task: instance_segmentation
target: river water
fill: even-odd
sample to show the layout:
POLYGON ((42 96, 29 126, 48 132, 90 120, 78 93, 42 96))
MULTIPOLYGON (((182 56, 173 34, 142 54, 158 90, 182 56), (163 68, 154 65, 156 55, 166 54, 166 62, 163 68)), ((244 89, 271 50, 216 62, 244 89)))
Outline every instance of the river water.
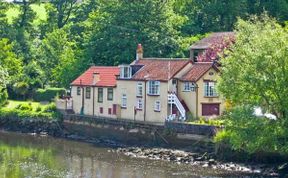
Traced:
POLYGON ((62 178, 63 177, 72 178, 76 177, 83 178, 138 178, 170 178, 219 177, 243 177, 240 175, 236 175, 229 172, 222 171, 182 164, 178 164, 165 161, 152 160, 135 158, 130 158, 120 153, 118 153, 111 148, 92 144, 58 138, 36 136, 24 134, 8 132, 0 132, 0 177, 6 178, 29 177, 43 177, 47 178, 58 177, 62 178))

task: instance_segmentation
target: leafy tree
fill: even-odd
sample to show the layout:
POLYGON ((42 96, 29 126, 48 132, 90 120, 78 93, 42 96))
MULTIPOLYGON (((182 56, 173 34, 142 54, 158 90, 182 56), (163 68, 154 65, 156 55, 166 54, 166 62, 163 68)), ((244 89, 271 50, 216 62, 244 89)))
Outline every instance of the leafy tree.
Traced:
POLYGON ((53 86, 63 86, 67 87, 74 78, 79 74, 79 70, 82 69, 80 72, 82 72, 84 66, 86 69, 86 64, 77 58, 76 57, 75 53, 81 54, 81 51, 77 51, 75 48, 75 43, 69 41, 66 31, 63 29, 57 29, 47 35, 45 39, 43 39, 42 43, 39 49, 39 62, 44 71, 46 78, 44 81, 44 84, 49 84, 53 86))
POLYGON ((29 85, 25 82, 17 82, 19 83, 16 83, 13 85, 13 89, 16 94, 23 96, 24 101, 25 99, 25 97, 28 92, 29 88, 29 85))
MULTIPOLYGON (((134 57, 137 44, 140 43, 144 46, 145 56, 169 57, 176 57, 175 52, 180 48, 178 41, 181 38, 177 29, 183 22, 182 17, 174 13, 173 8, 173 1, 153 0, 140 1, 140 0, 133 1, 123 0, 113 0, 111 1, 100 1, 98 10, 92 13, 87 23, 89 26, 91 31, 87 33, 88 39, 86 45, 86 58, 91 59, 96 65, 117 65, 123 63, 129 63, 134 57)), ((183 52, 179 57, 183 56, 183 52)))
POLYGON ((10 82, 8 84, 12 83, 12 84, 18 80, 19 80, 20 76, 22 75, 23 65, 22 61, 19 59, 13 51, 13 46, 9 41, 8 39, 1 39, 0 42, 0 66, 1 66, 6 69, 8 73, 8 78, 6 79, 10 82))
POLYGON ((187 19, 182 27, 181 31, 184 35, 199 34, 203 34, 208 32, 223 31, 232 31, 238 16, 244 19, 248 19, 250 15, 259 15, 266 11, 270 15, 278 19, 281 24, 288 19, 288 0, 275 0, 271 1, 263 0, 202 0, 183 0, 181 1, 176 1, 175 10, 180 14, 187 17, 187 19))
POLYGON ((7 73, 5 69, 0 65, 0 106, 2 106, 5 102, 8 96, 7 93, 6 89, 7 79, 8 74, 7 73))
POLYGON ((219 82, 219 89, 225 98, 231 100, 234 105, 249 104, 255 106, 259 106, 266 111, 271 112, 280 118, 288 118, 288 99, 287 101, 288 93, 287 83, 288 81, 288 34, 283 27, 278 24, 275 20, 270 18, 266 15, 262 15, 261 17, 254 17, 246 21, 240 19, 237 24, 236 29, 236 41, 231 50, 223 60, 222 58, 222 69, 221 78, 219 82))

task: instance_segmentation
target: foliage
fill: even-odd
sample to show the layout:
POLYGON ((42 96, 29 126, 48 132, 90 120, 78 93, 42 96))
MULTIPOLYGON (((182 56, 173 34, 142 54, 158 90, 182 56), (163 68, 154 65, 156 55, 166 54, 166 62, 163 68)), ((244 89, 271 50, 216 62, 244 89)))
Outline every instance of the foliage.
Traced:
POLYGON ((212 45, 209 48, 199 55, 197 57, 197 61, 202 62, 210 62, 216 60, 218 60, 221 56, 223 57, 225 50, 228 50, 232 45, 235 41, 235 39, 233 35, 231 35, 224 38, 215 39, 212 43, 211 41, 212 45))
POLYGON ((222 126, 225 125, 225 121, 223 119, 219 118, 208 118, 200 117, 199 120, 197 120, 189 123, 195 124, 208 125, 218 126, 222 126))
POLYGON ((23 82, 17 82, 19 83, 15 83, 13 86, 13 90, 14 90, 16 94, 23 96, 25 100, 25 95, 27 94, 29 87, 29 85, 27 83, 23 82))
MULTIPOLYGON (((173 1, 151 0, 140 1, 118 0, 113 0, 111 1, 100 1, 99 9, 93 12, 88 20, 91 31, 88 35, 87 48, 86 52, 87 58, 91 58, 95 64, 102 65, 116 65, 124 63, 130 63, 135 54, 135 48, 138 43, 142 43, 145 52, 144 56, 171 57, 177 57, 175 51, 179 49, 179 45, 178 41, 180 37, 177 27, 182 25, 184 19, 173 11, 173 1)), ((178 57, 183 57, 180 53, 178 57)))
POLYGON ((227 51, 221 60, 222 70, 221 77, 218 83, 218 88, 221 94, 225 97, 229 104, 229 108, 224 115, 225 123, 225 130, 217 134, 215 141, 219 144, 229 145, 233 150, 237 150, 241 152, 247 152, 251 154, 265 153, 288 154, 287 135, 285 133, 287 129, 287 122, 288 114, 286 97, 288 97, 287 91, 288 71, 288 52, 287 48, 288 44, 288 34, 284 27, 277 23, 275 19, 271 18, 265 13, 260 17, 252 16, 249 20, 245 21, 241 19, 237 22, 236 28, 236 41, 232 47, 227 51), (266 113, 271 113, 277 116, 276 120, 269 119, 264 116, 260 117, 255 116, 254 111, 254 107, 260 107, 266 113))
POLYGON ((69 41, 66 31, 63 29, 59 29, 47 34, 46 38, 42 40, 42 42, 38 51, 40 60, 38 60, 45 74, 46 78, 45 80, 50 84, 54 86, 63 86, 68 87, 72 80, 79 74, 77 67, 78 65, 75 53, 75 47, 74 43, 69 41))
POLYGON ((226 121, 225 127, 225 131, 218 133, 215 139, 218 144, 223 142, 230 144, 233 150, 245 151, 249 153, 263 153, 268 152, 273 153, 288 154, 288 146, 287 141, 288 137, 286 133, 287 127, 287 121, 283 120, 277 121, 262 117, 258 117, 254 115, 254 111, 253 107, 248 105, 244 106, 240 106, 234 108, 223 117, 226 121))
POLYGON ((221 60, 222 72, 218 87, 223 96, 231 101, 234 105, 243 104, 250 104, 256 106, 260 106, 265 112, 267 111, 274 114, 280 118, 288 118, 288 99, 287 101, 288 93, 287 83, 288 79, 288 34, 275 20, 270 18, 266 15, 259 17, 253 17, 247 21, 239 20, 236 27, 237 39, 230 52, 228 52, 226 57, 221 60))
POLYGON ((44 107, 43 111, 46 112, 56 112, 57 110, 55 103, 52 103, 44 107))
POLYGON ((209 32, 222 31, 231 31, 237 21, 237 17, 240 17, 244 19, 248 19, 251 14, 259 15, 266 11, 270 15, 278 19, 280 23, 287 21, 288 17, 287 10, 288 12, 288 4, 287 0, 275 0, 271 1, 261 0, 229 0, 231 1, 223 0, 212 1, 210 0, 184 0, 180 1, 176 1, 175 9, 180 15, 188 17, 181 29, 181 32, 184 34, 193 35, 201 33, 201 34, 209 32))
POLYGON ((135 49, 138 43, 144 44, 144 57, 189 57, 188 49, 191 44, 205 36, 208 32, 219 31, 232 31, 238 16, 245 19, 251 14, 261 14, 264 9, 282 25, 288 20, 287 12, 288 4, 287 0, 276 0, 272 1, 256 0, 223 1, 197 0, 168 1, 158 0, 137 0, 133 1, 125 0, 88 0, 78 3, 74 0, 55 0, 43 3, 38 0, 24 0, 22 4, 8 3, 4 1, 0 1, 0 58, 0 64, 8 73, 8 82, 7 89, 10 98, 17 98, 12 87, 15 83, 23 82, 28 84, 29 88, 26 97, 33 98, 33 93, 39 88, 50 87, 68 87, 73 80, 93 63, 99 65, 116 65, 124 63, 129 63, 134 59, 135 49))
POLYGON ((66 90, 63 88, 48 88, 46 89, 38 89, 35 94, 34 99, 36 101, 50 101, 58 95, 64 95, 66 94, 66 90))
POLYGON ((14 108, 17 109, 25 111, 32 111, 33 109, 31 105, 31 104, 26 103, 24 104, 20 104, 14 108))
POLYGON ((13 51, 13 44, 11 44, 7 38, 3 38, 1 39, 0 40, 0 49, 1 47, 0 56, 0 66, 4 68, 8 73, 8 77, 6 80, 13 84, 14 82, 18 80, 22 73, 23 67, 22 68, 23 64, 22 61, 19 59, 13 51))
POLYGON ((0 106, 2 106, 5 102, 7 99, 8 95, 6 90, 5 90, 7 82, 7 73, 5 69, 1 66, 0 67, 0 106))
POLYGON ((56 107, 57 106, 53 103, 46 105, 40 105, 39 103, 31 102, 22 102, 10 101, 9 100, 9 105, 0 109, 0 119, 6 118, 25 119, 36 119, 52 120, 50 119, 57 120, 61 120, 62 118, 61 114, 57 111, 56 107), (12 105, 10 106, 9 107, 10 103, 11 102, 12 105))

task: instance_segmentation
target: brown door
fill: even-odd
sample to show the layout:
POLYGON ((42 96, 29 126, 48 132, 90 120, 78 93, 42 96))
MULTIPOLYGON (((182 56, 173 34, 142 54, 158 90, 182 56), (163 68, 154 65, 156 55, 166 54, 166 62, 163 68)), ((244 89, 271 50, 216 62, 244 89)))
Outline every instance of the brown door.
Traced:
POLYGON ((220 115, 220 113, 219 104, 202 104, 202 115, 205 116, 220 115))
POLYGON ((117 105, 115 104, 113 104, 113 115, 116 115, 117 113, 117 105))

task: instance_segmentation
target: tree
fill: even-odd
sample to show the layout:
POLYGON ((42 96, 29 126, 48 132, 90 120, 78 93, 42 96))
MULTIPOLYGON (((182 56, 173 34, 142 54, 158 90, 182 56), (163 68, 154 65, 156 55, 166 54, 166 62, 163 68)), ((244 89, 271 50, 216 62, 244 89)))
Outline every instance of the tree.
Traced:
MULTIPOLYGON (((125 0, 113 0, 111 1, 100 1, 98 10, 92 13, 87 23, 89 26, 91 31, 87 34, 86 49, 86 58, 91 59, 96 65, 117 65, 123 63, 129 63, 134 59, 136 47, 138 43, 142 43, 145 51, 144 56, 170 57, 178 57, 174 54, 180 47, 178 41, 180 37, 179 31, 177 29, 182 23, 184 19, 173 12, 173 1, 153 0, 140 1, 140 0, 133 1, 125 0)), ((178 56, 179 57, 183 57, 183 53, 178 56)))
POLYGON ((6 89, 7 79, 8 74, 7 73, 5 69, 0 65, 0 106, 2 106, 4 104, 8 97, 6 89))
POLYGON ((6 84, 12 84, 19 80, 20 76, 22 75, 23 69, 23 64, 21 59, 17 58, 16 54, 13 51, 13 44, 9 43, 9 40, 4 38, 5 39, 0 39, 0 66, 1 66, 6 69, 8 73, 8 77, 7 79, 8 83, 6 84))
POLYGON ((235 105, 245 105, 260 106, 265 111, 271 112, 279 118, 288 118, 288 99, 287 101, 288 93, 287 83, 288 81, 288 34, 283 27, 278 24, 275 19, 270 18, 266 15, 262 15, 261 17, 253 17, 246 21, 240 19, 237 24, 236 29, 236 42, 228 53, 226 58, 221 59, 222 67, 221 79, 218 86, 219 90, 225 98, 230 100, 235 105))
POLYGON ((28 92, 29 88, 29 85, 25 82, 17 82, 19 83, 15 83, 13 86, 13 89, 16 94, 23 96, 24 101, 26 97, 25 97, 28 92))
POLYGON ((78 75, 79 75, 79 71, 81 72, 84 70, 82 69, 87 67, 85 61, 83 62, 77 58, 75 52, 79 55, 81 54, 81 51, 77 50, 74 42, 69 41, 65 29, 56 29, 52 33, 48 33, 45 39, 43 39, 38 52, 39 54, 38 60, 40 65, 44 71, 45 77, 44 84, 49 84, 53 86, 64 87, 68 87, 71 81, 78 75))

